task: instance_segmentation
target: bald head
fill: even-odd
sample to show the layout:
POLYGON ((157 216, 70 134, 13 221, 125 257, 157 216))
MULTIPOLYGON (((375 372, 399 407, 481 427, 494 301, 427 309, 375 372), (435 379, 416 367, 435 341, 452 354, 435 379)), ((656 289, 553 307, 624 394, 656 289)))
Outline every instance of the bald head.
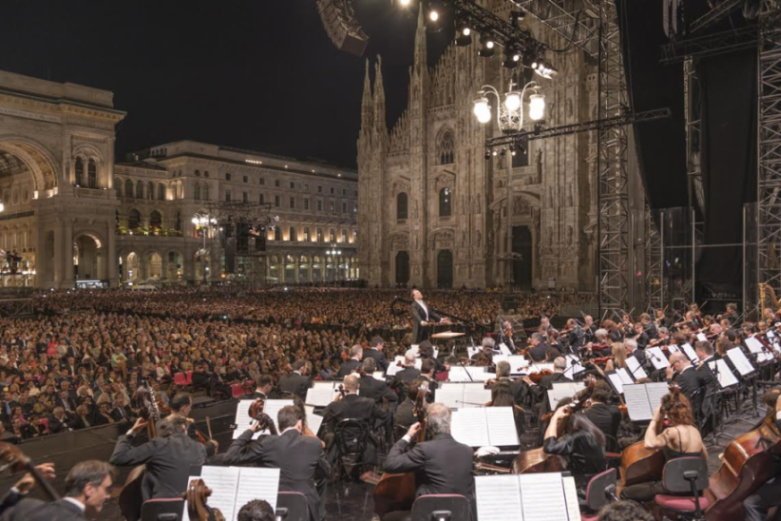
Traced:
POLYGON ((344 387, 347 392, 356 392, 359 387, 359 378, 357 375, 351 374, 344 377, 343 383, 344 387))
POLYGON ((671 355, 669 359, 670 365, 679 372, 683 369, 691 365, 691 363, 687 357, 681 352, 676 352, 671 355))

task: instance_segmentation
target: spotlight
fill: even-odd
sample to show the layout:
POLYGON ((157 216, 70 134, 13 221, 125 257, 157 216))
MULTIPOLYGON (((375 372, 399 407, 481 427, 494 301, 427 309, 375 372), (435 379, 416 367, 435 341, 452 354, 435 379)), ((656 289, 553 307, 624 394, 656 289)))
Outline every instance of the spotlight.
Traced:
POLYGON ((496 151, 495 148, 492 152, 492 156, 495 157, 498 155, 497 149, 496 151))
POLYGON ((466 46, 470 45, 473 41, 471 28, 462 23, 458 25, 456 32, 455 44, 458 46, 466 46))
POLYGON ((439 12, 435 9, 430 10, 430 11, 428 16, 430 21, 435 23, 439 21, 440 16, 439 12))
POLYGON ((515 28, 519 28, 519 23, 524 20, 525 16, 525 12, 521 9, 513 9, 510 14, 510 21, 511 25, 515 28))
POLYGON ((555 68, 543 60, 540 59, 533 62, 531 66, 535 73, 544 78, 548 79, 552 79, 558 72, 555 68))
POLYGON ((403 8, 407 8, 408 7, 412 4, 412 0, 398 0, 399 6, 403 8))
POLYGON ((491 151, 487 149, 485 152, 484 157, 485 160, 490 160, 491 158, 491 151))
POLYGON ((480 57, 490 57, 494 55, 495 51, 495 43, 491 37, 481 33, 480 40, 481 47, 478 53, 480 57))
POLYGON ((503 65, 506 68, 512 69, 517 67, 521 60, 521 54, 515 49, 511 47, 506 47, 503 65))
POLYGON ((442 23, 446 15, 447 3, 443 0, 430 0, 427 4, 428 8, 427 15, 427 19, 429 23, 429 30, 435 32, 439 32, 443 27, 442 23))

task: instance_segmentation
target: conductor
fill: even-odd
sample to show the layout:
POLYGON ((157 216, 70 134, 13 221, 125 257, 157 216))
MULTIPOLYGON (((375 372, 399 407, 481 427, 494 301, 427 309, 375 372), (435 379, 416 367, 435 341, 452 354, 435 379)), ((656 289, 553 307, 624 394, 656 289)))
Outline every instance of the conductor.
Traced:
POLYGON ((411 305, 412 320, 413 326, 413 344, 419 344, 424 340, 429 340, 431 333, 431 324, 440 322, 447 323, 447 320, 441 317, 423 301, 423 295, 419 290, 413 289, 411 295, 414 301, 411 305))

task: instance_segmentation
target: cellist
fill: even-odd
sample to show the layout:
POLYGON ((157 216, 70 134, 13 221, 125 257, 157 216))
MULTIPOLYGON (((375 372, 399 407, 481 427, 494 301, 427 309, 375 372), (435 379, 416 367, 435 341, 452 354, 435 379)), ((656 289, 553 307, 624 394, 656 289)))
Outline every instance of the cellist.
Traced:
MULTIPOLYGON (((752 495, 747 497, 743 503, 746 521, 764 521, 770 508, 781 505, 781 467, 781 458, 776 454, 773 458, 773 462, 775 466, 775 471, 772 478, 766 482, 752 495)), ((781 393, 779 393, 775 405, 775 427, 781 430, 781 393)))

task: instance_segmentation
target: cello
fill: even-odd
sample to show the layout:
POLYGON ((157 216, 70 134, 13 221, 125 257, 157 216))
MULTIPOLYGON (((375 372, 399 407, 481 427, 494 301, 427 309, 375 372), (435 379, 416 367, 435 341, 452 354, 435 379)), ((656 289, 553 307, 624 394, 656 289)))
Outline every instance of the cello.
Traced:
POLYGON ((755 429, 736 437, 726 448, 722 457, 722 463, 718 471, 709 477, 709 486, 704 493, 711 503, 705 514, 706 521, 740 521, 744 514, 742 502, 775 475, 774 454, 781 452, 781 433, 775 424, 775 416, 781 389, 772 389, 762 397, 767 409, 765 417, 755 429))
MULTIPOLYGON (((375 514, 382 518, 386 513, 397 511, 410 511, 415 498, 417 487, 414 471, 404 473, 384 473, 375 487, 373 493, 375 514)), ((421 385, 418 391, 415 402, 414 411, 418 421, 421 425, 418 435, 417 442, 425 441, 426 397, 428 390, 427 385, 421 385)))

